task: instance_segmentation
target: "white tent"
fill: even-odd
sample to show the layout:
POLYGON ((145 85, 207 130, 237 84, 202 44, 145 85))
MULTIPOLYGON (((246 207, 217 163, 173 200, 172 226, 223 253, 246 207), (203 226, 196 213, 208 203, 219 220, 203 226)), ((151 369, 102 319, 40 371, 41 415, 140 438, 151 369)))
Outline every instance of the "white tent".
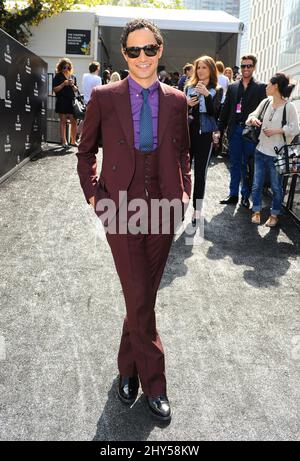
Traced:
POLYGON ((143 18, 151 20, 161 29, 188 31, 214 32, 225 33, 240 33, 243 29, 243 23, 238 19, 223 11, 207 10, 186 10, 166 9, 144 8, 108 6, 99 6, 94 9, 98 17, 99 25, 103 26, 122 27, 130 20, 136 18, 143 18))
POLYGON ((128 21, 135 18, 142 18, 151 20, 161 29, 164 37, 164 53, 160 63, 165 68, 170 71, 180 71, 182 67, 187 61, 191 61, 204 54, 223 60, 226 65, 232 66, 236 64, 239 58, 239 44, 244 25, 240 20, 223 11, 203 10, 183 10, 143 8, 125 7, 99 6, 94 9, 99 27, 99 49, 95 51, 104 68, 109 62, 114 68, 121 69, 125 64, 120 54, 120 36, 123 28, 128 21))

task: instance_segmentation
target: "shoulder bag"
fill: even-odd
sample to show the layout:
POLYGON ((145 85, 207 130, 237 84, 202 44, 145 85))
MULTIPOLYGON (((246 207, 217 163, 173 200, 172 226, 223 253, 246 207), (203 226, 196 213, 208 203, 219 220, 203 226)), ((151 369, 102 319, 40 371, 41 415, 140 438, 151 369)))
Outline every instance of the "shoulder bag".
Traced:
POLYGON ((73 114, 76 119, 83 120, 85 116, 86 108, 86 106, 84 102, 84 96, 78 93, 78 95, 74 98, 72 103, 73 105, 73 114))
MULTIPOLYGON (((276 145, 274 148, 276 155, 274 162, 276 170, 280 175, 286 176, 294 174, 300 174, 300 136, 299 134, 294 137, 290 144, 287 144, 286 135, 283 133, 284 144, 279 150, 276 145)), ((286 115, 286 103, 283 111, 282 126, 283 127, 287 124, 286 115)))
MULTIPOLYGON (((242 133, 242 137, 256 145, 258 144, 261 131, 261 126, 259 126, 249 125, 244 128, 242 133)), ((258 117, 258 120, 263 121, 264 116, 268 106, 269 106, 270 102, 269 98, 265 103, 263 107, 261 112, 258 117)))

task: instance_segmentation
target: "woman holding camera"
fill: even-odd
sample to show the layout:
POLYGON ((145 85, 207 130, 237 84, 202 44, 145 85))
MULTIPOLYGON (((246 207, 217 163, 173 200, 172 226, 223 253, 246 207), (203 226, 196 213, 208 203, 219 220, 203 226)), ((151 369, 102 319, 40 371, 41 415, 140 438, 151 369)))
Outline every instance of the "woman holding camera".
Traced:
POLYGON ((56 74, 53 80, 53 90, 56 96, 56 102, 55 111, 59 114, 60 120, 60 134, 63 147, 68 147, 68 144, 66 136, 66 123, 69 118, 71 124, 71 145, 78 146, 76 141, 77 129, 77 122, 73 114, 73 101, 75 97, 75 92, 79 90, 76 86, 76 79, 73 73, 73 67, 71 61, 67 58, 63 58, 58 63, 56 67, 56 74))
POLYGON ((274 147, 280 148, 285 144, 290 144, 292 140, 299 132, 299 124, 297 111, 293 103, 288 101, 290 95, 295 86, 294 84, 290 83, 289 79, 284 73, 276 73, 270 80, 267 86, 266 91, 268 98, 263 100, 254 112, 249 115, 246 124, 261 127, 259 142, 256 149, 254 157, 254 178, 252 190, 252 195, 253 205, 252 210, 253 214, 251 219, 253 224, 260 224, 261 220, 260 214, 262 207, 262 195, 265 177, 268 172, 270 180, 272 193, 272 205, 271 214, 265 225, 269 227, 275 227, 278 222, 278 215, 280 215, 283 196, 282 182, 281 177, 276 170, 274 163, 276 156, 274 147), (263 120, 258 120, 269 98, 269 103, 264 113, 263 120), (286 124, 283 126, 283 118, 284 108, 286 108, 286 124))
POLYGON ((218 140, 220 135, 218 131, 216 120, 220 109, 223 93, 223 89, 218 86, 218 76, 215 62, 210 56, 202 56, 195 61, 193 74, 186 86, 185 91, 189 108, 190 133, 191 145, 190 151, 191 159, 194 157, 194 178, 193 201, 194 212, 192 219, 193 227, 200 218, 205 190, 206 175, 212 149, 213 135, 214 133, 214 141, 218 140))

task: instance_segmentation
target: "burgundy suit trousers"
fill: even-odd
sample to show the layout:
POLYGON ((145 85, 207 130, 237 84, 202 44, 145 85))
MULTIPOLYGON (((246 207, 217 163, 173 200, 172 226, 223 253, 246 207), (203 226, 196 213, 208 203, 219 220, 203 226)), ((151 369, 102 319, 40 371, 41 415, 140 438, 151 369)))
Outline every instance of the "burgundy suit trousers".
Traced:
MULTIPOLYGON (((156 297, 172 242, 174 233, 172 227, 169 234, 157 233, 151 234, 150 224, 151 220, 150 206, 148 210, 149 228, 148 233, 106 234, 113 256, 117 272, 120 279, 125 300, 126 310, 118 357, 118 366, 120 374, 124 376, 130 376, 139 375, 142 388, 145 395, 149 396, 166 395, 166 386, 164 353, 162 343, 156 328, 155 311, 156 297)), ((135 173, 128 190, 128 201, 137 198, 143 198, 149 205, 152 198, 161 198, 158 180, 158 151, 147 154, 135 150, 135 173)))

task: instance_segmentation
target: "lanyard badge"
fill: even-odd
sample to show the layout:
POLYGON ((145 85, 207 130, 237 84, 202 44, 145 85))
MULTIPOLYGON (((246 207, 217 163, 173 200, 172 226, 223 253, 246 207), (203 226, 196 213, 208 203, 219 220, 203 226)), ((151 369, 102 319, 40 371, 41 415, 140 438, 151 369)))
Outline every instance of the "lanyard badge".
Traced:
POLYGON ((237 102, 236 109, 236 113, 239 114, 242 112, 242 99, 238 104, 237 102))

